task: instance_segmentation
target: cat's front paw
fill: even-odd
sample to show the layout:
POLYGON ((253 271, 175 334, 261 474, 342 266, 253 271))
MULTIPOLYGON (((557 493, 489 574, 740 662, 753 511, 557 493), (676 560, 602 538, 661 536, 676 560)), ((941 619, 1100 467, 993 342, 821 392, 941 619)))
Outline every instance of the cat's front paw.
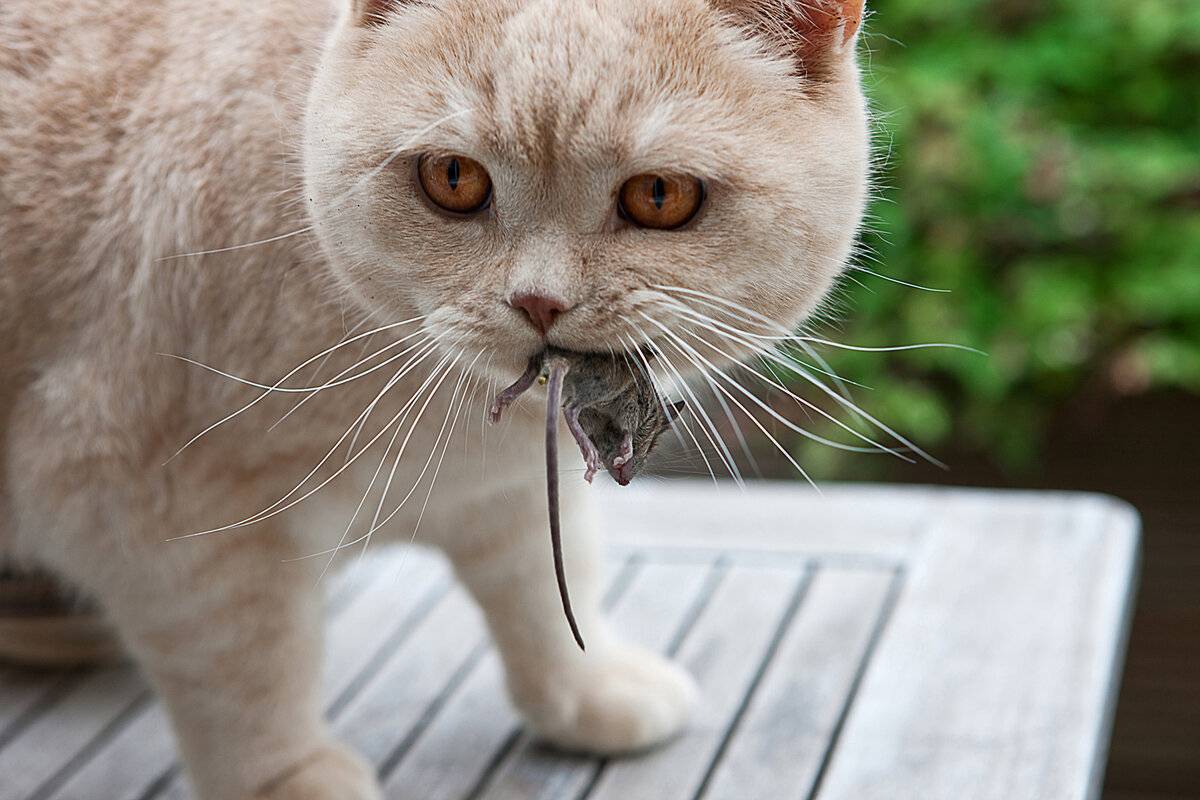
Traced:
POLYGON ((330 744, 317 751, 254 795, 253 800, 381 800, 382 795, 373 770, 360 756, 340 745, 330 744))
POLYGON ((697 694, 694 682, 680 667, 647 650, 627 645, 617 645, 602 654, 587 654, 568 669, 551 672, 529 696, 516 698, 526 718, 537 733, 560 747, 600 754, 618 754, 642 750, 665 742, 683 731, 697 694))

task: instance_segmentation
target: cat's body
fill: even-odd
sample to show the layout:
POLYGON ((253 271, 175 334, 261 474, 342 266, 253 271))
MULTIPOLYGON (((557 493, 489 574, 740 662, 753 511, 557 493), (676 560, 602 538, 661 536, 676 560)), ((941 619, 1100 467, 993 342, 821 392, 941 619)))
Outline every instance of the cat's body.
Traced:
MULTIPOLYGON (((374 780, 356 758, 328 738, 318 704, 320 594, 313 588, 328 557, 283 563, 336 546, 393 437, 386 423, 414 396, 385 517, 413 485, 417 491, 374 538, 408 540, 424 507, 417 540, 443 548, 482 607, 503 657, 514 702, 543 734, 570 746, 616 753, 660 742, 682 726, 692 690, 679 669, 613 639, 598 616, 595 544, 585 493, 567 485, 567 560, 577 612, 589 633, 588 654, 578 653, 563 627, 545 538, 539 414, 513 414, 502 443, 479 433, 490 382, 508 381, 545 342, 504 299, 530 290, 571 300, 549 342, 584 351, 622 343, 620 323, 660 284, 713 290, 792 325, 819 301, 848 252, 864 199, 865 120, 851 50, 857 2, 829 5, 850 15, 835 27, 811 98, 795 94, 817 133, 811 146, 787 141, 798 119, 734 123, 759 101, 783 101, 796 78, 699 0, 621 2, 455 1, 403 7, 388 25, 373 24, 383 4, 340 0, 4 0, 0 16, 0 561, 51 571, 95 599, 167 703, 193 779, 205 800, 375 798, 374 780), (703 171, 715 187, 695 233, 623 233, 605 216, 613 179, 658 167, 703 171), (498 189, 491 223, 437 218, 408 188, 408 157, 385 162, 411 143, 486 159, 498 189), (172 458, 181 445, 261 392, 162 354, 184 356, 269 385, 345 338, 416 317, 421 319, 354 342, 294 373, 286 387, 321 385, 383 345, 415 332, 407 357, 424 359, 405 376, 392 378, 402 362, 322 391, 279 426, 267 429, 307 394, 271 394, 172 458), (252 526, 166 541, 247 518, 288 495, 387 387, 356 442, 378 441, 345 474, 298 505, 252 526), (737 205, 762 182, 728 154, 736 143, 812 160, 811 185, 757 209, 737 205), (712 131, 674 151, 653 148, 654 136, 676 124, 671 109, 712 121, 712 131), (754 245, 703 230, 734 214, 763 216, 754 245), (772 265, 764 274, 731 281, 715 264, 741 257, 772 265), (635 236, 698 236, 697 253, 663 266, 667 240, 635 236), (810 204, 812 215, 793 236, 766 242, 766 233, 810 204), (707 85, 712 96, 675 105, 662 99, 707 85), (634 111, 649 127, 607 139, 634 111), (658 36, 665 52, 635 64, 658 36), (818 189, 833 199, 808 203, 818 189)), ((370 500, 344 542, 362 536, 392 462, 389 457, 370 500)), ((337 451, 305 487, 339 470, 346 451, 337 451)), ((743 20, 764 29, 765 10, 743 20)))

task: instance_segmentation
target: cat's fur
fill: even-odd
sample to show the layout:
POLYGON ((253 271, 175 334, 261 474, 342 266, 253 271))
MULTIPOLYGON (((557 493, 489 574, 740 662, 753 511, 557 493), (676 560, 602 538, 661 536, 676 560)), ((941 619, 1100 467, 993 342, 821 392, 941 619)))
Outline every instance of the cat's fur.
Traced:
MULTIPOLYGON (((505 300, 522 291, 557 296, 573 306, 549 332, 552 345, 586 351, 621 345, 640 309, 657 317, 655 284, 689 287, 731 299, 791 326, 814 308, 843 266, 863 209, 868 148, 864 105, 853 51, 862 0, 579 0, 438 0, 394 4, 348 0, 3 0, 0 20, 0 560, 52 571, 97 601, 168 707, 192 778, 205 800, 374 798, 378 794, 369 768, 329 737, 317 700, 321 599, 314 586, 324 559, 282 562, 334 546, 380 458, 387 435, 345 475, 290 511, 251 527, 171 542, 167 539, 245 517, 274 503, 317 463, 398 366, 323 392, 275 430, 265 430, 302 395, 270 396, 163 465, 193 434, 256 396, 256 391, 159 354, 179 354, 269 383, 344 337, 347 326, 374 327, 426 314, 421 323, 378 334, 376 346, 418 329, 441 338, 437 351, 387 393, 361 436, 367 442, 447 355, 464 353, 414 429, 394 484, 407 492, 438 440, 456 385, 479 411, 489 395, 479 376, 507 384, 545 343, 505 300), (633 173, 676 169, 707 181, 707 204, 687 229, 660 233, 629 228, 613 212, 616 188, 633 173), (478 219, 453 219, 434 213, 412 183, 412 161, 418 152, 463 153, 485 164, 495 183, 495 205, 478 219), (312 226, 312 230, 239 249, 180 259, 168 256, 265 240, 312 226)), ((684 725, 693 688, 679 668, 613 638, 598 617, 596 547, 584 492, 565 497, 569 578, 590 649, 580 654, 562 624, 546 541, 538 414, 514 414, 502 447, 492 442, 481 482, 479 436, 458 426, 421 525, 420 540, 443 548, 483 609, 503 659, 513 700, 534 728, 557 743, 602 752, 630 751, 663 741, 684 725)), ((421 508, 423 488, 377 538, 408 538, 421 508)), ((289 385, 319 383, 357 359, 357 346, 336 351, 319 378, 307 367, 289 385)))

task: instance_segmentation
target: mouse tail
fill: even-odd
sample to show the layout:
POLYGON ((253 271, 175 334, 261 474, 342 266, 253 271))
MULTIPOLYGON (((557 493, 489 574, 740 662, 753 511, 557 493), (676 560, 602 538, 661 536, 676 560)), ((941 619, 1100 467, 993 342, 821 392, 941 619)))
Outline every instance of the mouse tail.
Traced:
POLYGON ((565 364, 555 363, 550 370, 547 389, 548 394, 545 435, 545 444, 547 475, 547 495, 551 541, 555 574, 563 609, 573 637, 582 651, 586 648, 571 606, 564 565, 559 508, 558 441, 558 416, 561 409, 563 384, 568 368, 565 364))

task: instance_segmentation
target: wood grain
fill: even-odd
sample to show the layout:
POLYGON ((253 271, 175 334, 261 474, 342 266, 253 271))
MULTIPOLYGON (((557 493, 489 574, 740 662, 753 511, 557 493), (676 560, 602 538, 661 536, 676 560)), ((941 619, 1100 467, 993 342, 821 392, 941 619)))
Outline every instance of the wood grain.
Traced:
POLYGON ((1087 495, 1055 503, 1033 494, 1002 503, 983 495, 955 496, 927 526, 918 555, 911 561, 904 594, 856 699, 819 797, 832 800, 880 796, 936 798, 1085 798, 1094 793, 1112 692, 1114 653, 1119 650, 1135 542, 1133 535, 1116 536, 1111 522, 1122 514, 1112 506, 1087 495))

